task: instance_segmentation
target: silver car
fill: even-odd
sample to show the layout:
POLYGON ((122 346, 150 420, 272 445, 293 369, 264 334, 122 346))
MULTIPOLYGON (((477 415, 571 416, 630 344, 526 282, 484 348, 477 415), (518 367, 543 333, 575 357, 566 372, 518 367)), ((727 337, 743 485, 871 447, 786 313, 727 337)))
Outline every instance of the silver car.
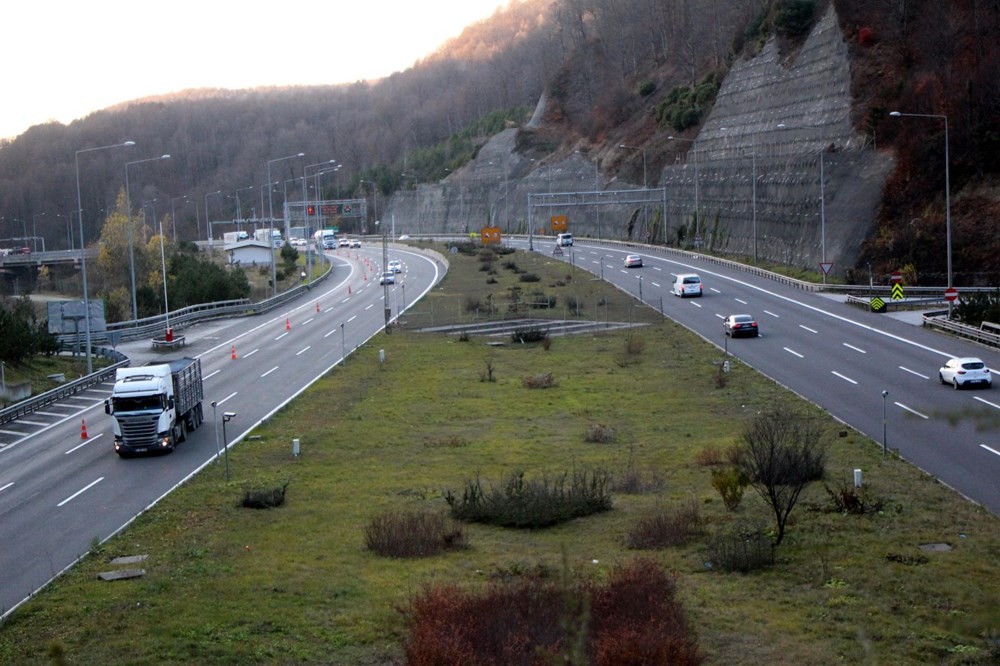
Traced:
POLYGON ((942 384, 951 384, 956 390, 967 386, 983 385, 987 388, 991 388, 991 373, 982 360, 972 357, 950 359, 939 371, 939 379, 942 384))

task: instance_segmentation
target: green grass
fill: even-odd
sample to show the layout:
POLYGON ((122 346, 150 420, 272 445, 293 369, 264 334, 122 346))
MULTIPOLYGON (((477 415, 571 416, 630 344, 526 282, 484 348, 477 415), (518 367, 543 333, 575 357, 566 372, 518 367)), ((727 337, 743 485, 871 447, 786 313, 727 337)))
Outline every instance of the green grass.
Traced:
MULTIPOLYGON (((548 291, 589 288, 619 313, 658 322, 638 329, 642 352, 626 354, 628 332, 556 337, 547 352, 541 344, 487 347, 482 339, 417 333, 413 313, 403 328, 379 337, 258 430, 231 452, 232 483, 218 466, 207 469, 19 610, 0 631, 0 664, 44 663, 54 645, 73 663, 190 664, 301 663, 384 664, 400 658, 401 609, 425 584, 444 581, 477 588, 498 572, 563 567, 563 551, 574 576, 600 576, 638 553, 623 546, 629 528, 650 509, 698 504, 708 534, 733 520, 695 456, 706 447, 728 447, 759 409, 794 397, 737 362, 722 388, 714 380, 719 351, 647 309, 627 303, 627 296, 539 255, 515 254, 516 262, 539 276, 548 291), (386 559, 364 550, 364 530, 373 517, 389 510, 445 509, 444 495, 478 474, 489 483, 518 468, 532 476, 594 466, 621 472, 630 462, 666 480, 655 494, 613 496, 613 510, 543 530, 514 530, 471 524, 462 527, 470 548, 424 559, 386 559), (285 506, 269 511, 238 509, 244 486, 290 481, 285 506), (148 554, 145 578, 109 584, 95 579, 114 556, 148 554), (586 443, 587 428, 597 422, 615 429, 614 443, 586 443), (522 378, 551 371, 559 386, 540 391, 522 387, 522 378), (487 358, 494 364, 495 382, 480 381, 487 358), (292 459, 291 438, 301 439, 302 455, 292 459)), ((745 576, 706 569, 702 539, 651 554, 678 577, 679 593, 710 663, 989 664, 986 638, 1000 635, 1000 531, 996 518, 900 460, 882 457, 878 446, 805 405, 825 426, 830 446, 828 474, 832 486, 861 468, 876 493, 889 501, 882 514, 863 518, 832 514, 821 483, 810 487, 793 515, 775 567, 745 576), (920 543, 948 542, 952 552, 922 553, 920 543), (928 560, 910 566, 886 559, 893 554, 928 560)), ((433 292, 435 324, 472 318, 460 310, 464 297, 491 289, 474 259, 451 256, 449 277, 433 292)), ((748 490, 737 516, 768 520, 763 504, 748 490)), ((496 279, 517 281, 500 268, 496 279)))

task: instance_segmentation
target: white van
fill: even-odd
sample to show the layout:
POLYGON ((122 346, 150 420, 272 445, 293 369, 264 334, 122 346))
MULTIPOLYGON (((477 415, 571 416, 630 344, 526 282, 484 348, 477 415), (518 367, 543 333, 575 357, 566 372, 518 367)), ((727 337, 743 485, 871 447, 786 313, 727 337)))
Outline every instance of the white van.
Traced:
POLYGON ((561 247, 566 246, 573 246, 573 239, 572 234, 568 233, 562 233, 557 235, 556 240, 556 244, 561 247))
POLYGON ((693 274, 679 274, 674 277, 671 290, 673 294, 682 298, 687 296, 696 297, 701 297, 703 294, 702 285, 699 275, 693 274))

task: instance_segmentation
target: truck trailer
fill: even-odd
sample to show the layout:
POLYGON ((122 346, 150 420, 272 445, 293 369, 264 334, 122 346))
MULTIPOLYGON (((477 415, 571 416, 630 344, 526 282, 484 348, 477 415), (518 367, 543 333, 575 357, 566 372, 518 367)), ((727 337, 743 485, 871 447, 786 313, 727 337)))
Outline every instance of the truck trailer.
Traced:
POLYGON ((283 238, 281 233, 278 229, 270 228, 263 228, 261 229, 257 229, 254 233, 254 239, 258 241, 270 241, 274 248, 281 248, 283 244, 283 238))
POLYGON ((105 400, 105 412, 113 416, 114 449, 122 458, 136 454, 172 451, 177 443, 185 441, 188 432, 196 429, 203 421, 203 383, 200 359, 181 358, 164 362, 156 362, 134 368, 120 368, 116 370, 116 378, 111 397, 105 400))
POLYGON ((228 244, 234 243, 250 239, 246 231, 233 231, 231 232, 225 232, 223 238, 224 242, 228 244))
POLYGON ((322 229, 314 233, 314 239, 317 251, 322 252, 325 250, 336 248, 337 239, 336 238, 336 230, 330 229, 322 229))

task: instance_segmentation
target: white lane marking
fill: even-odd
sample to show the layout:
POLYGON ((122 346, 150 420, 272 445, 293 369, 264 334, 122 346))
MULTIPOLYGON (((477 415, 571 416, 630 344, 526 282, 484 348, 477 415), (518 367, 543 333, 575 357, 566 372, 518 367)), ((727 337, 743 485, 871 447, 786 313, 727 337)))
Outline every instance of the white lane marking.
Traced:
POLYGON ((902 370, 926 380, 931 378, 930 377, 910 369, 903 366, 897 366, 902 370))
POLYGON ((306 325, 315 319, 312 317, 302 322, 302 326, 306 325))
POLYGON ((328 313, 332 311, 333 309, 333 307, 331 307, 324 310, 323 311, 324 313, 328 313))
POLYGON ((63 453, 68 455, 68 454, 72 453, 81 448, 85 446, 91 442, 103 436, 102 432, 91 437, 86 440, 82 440, 80 444, 63 453))
POLYGON ((60 413, 38 410, 33 413, 46 416, 50 416, 57 417, 61 418, 67 415, 64 413, 60 413))
POLYGON ((220 372, 221 372, 221 369, 208 374, 203 377, 203 381, 209 379, 220 372))
POLYGON ((895 402, 894 404, 903 409, 911 413, 924 419, 929 419, 929 417, 899 402, 895 402))
POLYGON ((345 304, 351 300, 351 298, 350 297, 343 299, 341 302, 341 304, 345 304))
POLYGON ((715 292, 713 293, 721 294, 721 292, 719 289, 715 288, 710 288, 710 291, 715 292))
POLYGON ((48 425, 48 423, 29 420, 23 419, 19 419, 18 422, 21 423, 36 426, 43 426, 48 425))
POLYGON ((734 298, 735 301, 745 305, 747 304, 747 301, 738 298, 734 298))
POLYGON ((225 398, 221 400, 216 402, 216 406, 217 406, 221 405, 237 395, 238 392, 233 392, 225 398))
POLYGON ((333 329, 324 335, 324 338, 328 337, 333 334, 337 332, 337 329, 333 329))
POLYGON ((311 346, 308 346, 296 353, 296 356, 303 354, 311 348, 311 346))
POLYGON ((286 331, 284 332, 274 339, 274 341, 276 341, 280 340, 287 335, 288 335, 288 331, 286 331))
POLYGON ((350 323, 351 322, 358 317, 355 315, 349 318, 346 323, 350 323))
POLYGON ((268 370, 259 377, 263 378, 267 376, 277 370, 279 366, 275 366, 268 370))
POLYGON ((851 383, 857 386, 858 382, 846 376, 835 371, 831 371, 832 374, 842 379, 851 383))
POLYGON ((693 301, 691 301, 691 305, 693 305, 699 308, 702 308, 703 306, 693 301))
POLYGON ((659 288, 662 286, 658 283, 654 282, 651 281, 651 284, 655 287, 659 288))
POLYGON ((256 348, 246 354, 244 354, 244 358, 251 356, 259 351, 259 348, 256 348))
POLYGON ((800 358, 804 358, 804 355, 801 354, 787 347, 783 347, 783 349, 787 352, 800 358))
POLYGON ((776 314, 767 310, 764 310, 764 313, 775 318, 780 318, 779 315, 776 314))
POLYGON ((26 434, 25 432, 21 431, 15 431, 3 429, 0 429, 0 434, 7 434, 17 436, 22 436, 26 434))
POLYGON ((716 313, 715 316, 720 319, 726 319, 726 316, 721 314, 716 313))
POLYGON ((11 487, 14 485, 14 481, 9 483, 1 487, 0 488, 0 492, 2 492, 11 487))
POLYGON ((974 399, 997 409, 1000 409, 1000 405, 997 404, 980 397, 976 396, 974 399))
POLYGON ((371 304, 365 308, 366 311, 374 307, 374 304, 371 304))
POLYGON ((864 354, 868 353, 866 351, 862 349, 852 345, 848 343, 843 343, 843 346, 863 354, 864 354))
POLYGON ((1000 456, 1000 451, 998 451, 984 444, 979 445, 985 449, 996 455, 1000 456))
POLYGON ((661 267, 653 266, 653 270, 660 271, 662 271, 661 267))
POLYGON ((94 486, 102 481, 106 477, 99 477, 98 479, 92 482, 83 488, 72 495, 65 499, 61 502, 57 504, 57 507, 61 507, 74 499, 94 486))
POLYGON ((816 334, 819 332, 816 330, 800 324, 799 327, 809 332, 816 334))

